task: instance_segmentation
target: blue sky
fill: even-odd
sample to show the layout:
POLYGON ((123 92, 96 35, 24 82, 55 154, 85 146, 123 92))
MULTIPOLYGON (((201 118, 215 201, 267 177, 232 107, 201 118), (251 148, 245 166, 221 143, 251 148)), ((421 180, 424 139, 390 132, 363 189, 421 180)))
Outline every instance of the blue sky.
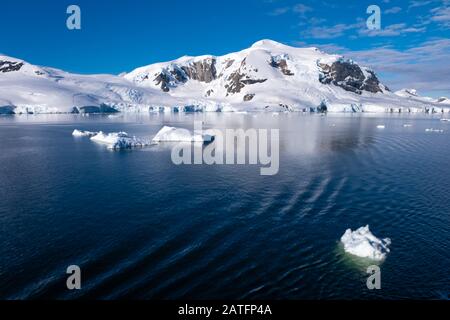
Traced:
POLYGON ((324 1, 272 0, 183 0, 163 1, 141 0, 71 0, 2 0, 2 8, 0 53, 24 59, 35 64, 57 67, 71 72, 88 73, 118 73, 155 62, 174 59, 182 55, 221 54, 240 50, 263 38, 268 38, 295 46, 317 46, 330 53, 340 53, 374 68, 386 84, 394 89, 405 87, 417 88, 421 93, 435 96, 450 95, 450 0, 369 0, 324 1), (70 31, 66 28, 66 7, 71 4, 79 5, 82 13, 82 30, 70 31), (381 8, 381 31, 369 31, 366 26, 367 7, 374 4, 381 8))

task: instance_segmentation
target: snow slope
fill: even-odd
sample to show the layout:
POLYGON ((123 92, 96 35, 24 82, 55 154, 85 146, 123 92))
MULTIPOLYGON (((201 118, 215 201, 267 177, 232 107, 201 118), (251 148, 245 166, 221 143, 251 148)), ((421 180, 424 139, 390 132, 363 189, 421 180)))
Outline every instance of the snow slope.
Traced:
POLYGON ((393 93, 381 83, 374 72, 340 56, 327 54, 315 48, 294 48, 267 39, 257 42, 248 49, 222 56, 183 57, 176 60, 142 67, 120 76, 108 75, 78 75, 51 68, 38 67, 17 59, 0 55, 0 113, 108 112, 122 111, 139 112, 233 111, 267 111, 360 112, 421 112, 427 110, 433 112, 450 111, 450 105, 444 100, 439 101, 420 97, 409 91, 393 93))

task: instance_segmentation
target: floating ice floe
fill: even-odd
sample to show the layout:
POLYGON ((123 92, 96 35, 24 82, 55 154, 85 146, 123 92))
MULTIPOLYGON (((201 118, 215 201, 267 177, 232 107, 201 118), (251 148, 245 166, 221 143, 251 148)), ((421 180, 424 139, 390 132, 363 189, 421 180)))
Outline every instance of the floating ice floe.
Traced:
POLYGON ((72 134, 75 137, 89 137, 97 135, 97 132, 84 131, 76 129, 75 129, 72 134))
POLYGON ((112 114, 108 115, 109 120, 110 119, 120 118, 124 115, 122 114, 118 113, 120 114, 112 114))
POLYGON ((392 241, 388 238, 383 239, 379 239, 372 234, 369 229, 368 225, 355 230, 357 231, 353 231, 350 229, 346 230, 345 234, 341 238, 341 242, 343 243, 345 251, 350 254, 361 257, 379 261, 383 260, 390 251, 389 247, 392 241))
POLYGON ((377 129, 385 129, 386 128, 385 125, 379 125, 378 124, 377 129))
POLYGON ((441 129, 437 129, 429 128, 424 131, 428 132, 441 133, 442 133, 445 131, 441 129))
POLYGON ((145 139, 141 139, 133 136, 129 136, 126 132, 112 133, 106 134, 100 131, 99 133, 91 137, 91 140, 97 143, 104 144, 110 149, 125 149, 139 147, 144 147, 153 144, 151 141, 145 139))
POLYGON ((450 122, 450 119, 446 118, 441 118, 440 121, 445 122, 450 122))
POLYGON ((153 139, 153 143, 166 142, 210 142, 214 140, 214 136, 206 134, 192 134, 189 130, 181 128, 172 127, 164 126, 157 134, 153 139))
POLYGON ((412 127, 412 124, 404 124, 403 127, 407 128, 412 127))

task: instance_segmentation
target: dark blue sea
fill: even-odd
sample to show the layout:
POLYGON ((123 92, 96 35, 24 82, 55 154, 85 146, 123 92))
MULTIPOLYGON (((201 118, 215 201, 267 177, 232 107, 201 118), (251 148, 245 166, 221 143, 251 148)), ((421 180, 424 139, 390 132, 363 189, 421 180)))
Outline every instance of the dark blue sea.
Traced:
POLYGON ((208 114, 134 114, 111 118, 100 115, 29 115, 0 117, 0 298, 5 299, 185 299, 449 299, 450 289, 450 123, 439 121, 439 115, 332 115, 324 116, 305 114, 229 114, 212 113, 208 114), (280 130, 280 167, 277 176, 260 176, 260 165, 174 165, 171 160, 171 149, 162 145, 123 151, 112 151, 85 138, 74 138, 71 134, 74 129, 110 132, 125 131, 132 135, 152 138, 164 124, 193 130, 193 120, 201 120, 206 128, 271 128, 280 130), (381 290, 368 290, 366 268, 373 262, 347 255, 338 241, 348 227, 354 229, 368 224, 375 236, 392 239, 391 251, 386 259, 378 264, 381 270, 381 290), (82 271, 82 290, 69 291, 66 287, 66 270, 69 265, 79 265, 82 271), (425 131, 430 128, 443 129, 443 133, 425 131))

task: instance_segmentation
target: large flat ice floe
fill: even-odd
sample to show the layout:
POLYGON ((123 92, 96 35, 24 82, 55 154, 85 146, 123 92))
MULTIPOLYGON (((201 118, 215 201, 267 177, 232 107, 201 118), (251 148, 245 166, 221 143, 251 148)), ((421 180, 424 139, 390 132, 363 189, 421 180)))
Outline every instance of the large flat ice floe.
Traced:
POLYGON ((168 142, 210 142, 215 138, 211 135, 205 134, 192 134, 189 130, 181 128, 172 127, 164 126, 157 134, 153 139, 153 143, 168 142))
POLYGON ((370 230, 368 225, 353 231, 350 229, 346 230, 345 234, 341 238, 341 242, 343 243, 345 251, 353 255, 378 261, 382 261, 391 250, 387 247, 391 244, 391 240, 388 238, 383 239, 379 239, 372 234, 370 230))
POLYGON ((153 144, 150 140, 134 137, 136 136, 130 136, 125 132, 112 133, 106 134, 101 131, 95 135, 91 137, 91 140, 97 143, 104 144, 110 149, 124 149, 140 147, 144 147, 153 144))
POLYGON ((75 129, 72 134, 75 137, 89 137, 94 136, 98 134, 98 132, 84 131, 76 129, 75 129))

